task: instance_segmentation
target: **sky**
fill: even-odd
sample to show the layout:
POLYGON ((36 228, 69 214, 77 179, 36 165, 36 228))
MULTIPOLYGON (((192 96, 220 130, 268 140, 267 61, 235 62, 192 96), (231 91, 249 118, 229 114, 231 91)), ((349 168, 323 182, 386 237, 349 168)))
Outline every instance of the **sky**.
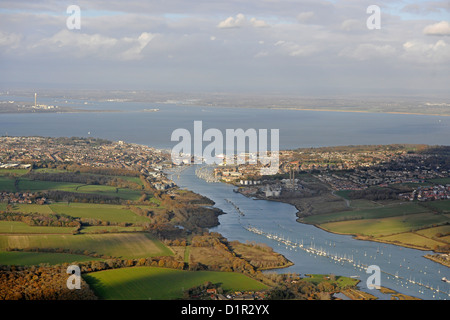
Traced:
POLYGON ((90 1, 24 0, 1 0, 0 8, 0 89, 28 88, 61 89, 113 89, 188 92, 284 93, 313 96, 362 94, 369 95, 450 95, 450 1, 326 0, 173 0, 129 1, 107 0, 90 1), (368 29, 367 22, 374 12, 366 10, 371 4, 380 7, 380 29, 368 29), (70 4, 80 7, 80 29, 68 28, 67 21, 74 21, 73 11, 66 12, 70 4))

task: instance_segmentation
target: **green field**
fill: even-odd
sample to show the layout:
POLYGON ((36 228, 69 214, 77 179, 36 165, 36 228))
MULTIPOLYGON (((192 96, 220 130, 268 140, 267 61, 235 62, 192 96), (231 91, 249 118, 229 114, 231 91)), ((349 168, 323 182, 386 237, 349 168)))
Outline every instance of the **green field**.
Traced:
POLYGON ((395 242, 397 241, 403 244, 412 246, 416 246, 429 249, 432 249, 437 246, 442 246, 447 244, 446 242, 438 241, 428 238, 417 233, 407 232, 409 233, 403 233, 377 238, 382 241, 395 242))
POLYGON ((354 190, 339 190, 334 192, 336 195, 348 200, 350 200, 348 196, 349 193, 353 191, 354 190))
POLYGON ((15 192, 16 192, 16 189, 14 184, 15 180, 16 179, 4 176, 0 176, 0 191, 15 192))
POLYGON ((443 185, 450 184, 450 177, 446 178, 439 178, 427 180, 427 181, 437 184, 439 184, 443 185))
POLYGON ((71 204, 63 203, 49 204, 50 209, 55 213, 69 215, 73 217, 98 219, 104 221, 118 222, 143 223, 149 222, 149 218, 137 215, 124 206, 120 205, 98 204, 70 203, 71 204))
POLYGON ((368 200, 362 199, 356 199, 354 200, 350 200, 350 207, 357 209, 363 209, 378 208, 382 207, 382 205, 376 202, 368 200))
MULTIPOLYGON (((17 212, 30 213, 48 214, 52 214, 54 213, 49 206, 50 205, 27 204, 12 204, 13 210, 13 211, 17 212)), ((5 203, 5 207, 6 209, 6 205, 5 203)))
MULTIPOLYGON (((392 201, 372 201, 361 199, 349 200, 351 210, 329 213, 312 215, 302 218, 301 222, 317 225, 327 231, 343 234, 357 235, 363 237, 372 237, 371 239, 422 249, 431 250, 448 245, 450 237, 448 234, 450 226, 445 224, 450 223, 450 200, 432 201, 424 203, 392 201), (440 234, 438 238, 435 234, 440 234)), ((339 196, 348 199, 349 189, 335 192, 339 196)))
MULTIPOLYGON (((128 209, 123 205, 103 204, 81 203, 73 203, 67 204, 65 201, 48 205, 26 204, 13 204, 13 211, 27 213, 37 213, 46 215, 49 214, 65 214, 73 217, 82 218, 90 218, 119 223, 125 222, 134 223, 146 223, 150 220, 146 217, 140 216, 128 209)), ((0 210, 6 210, 6 203, 0 203, 0 210)))
POLYGON ((195 272, 172 269, 148 267, 134 267, 132 268, 125 268, 102 271, 86 274, 82 276, 98 296, 103 299, 122 300, 165 300, 182 298, 183 291, 195 286, 201 285, 208 281, 221 286, 225 292, 230 291, 241 291, 260 290, 267 289, 267 286, 240 273, 203 271, 197 271, 195 272))
POLYGON ((22 252, 16 251, 14 252, 0 252, 0 265, 22 265, 26 266, 37 265, 44 263, 51 265, 66 263, 102 260, 97 258, 87 256, 71 254, 59 253, 49 253, 27 252, 22 252))
POLYGON ((19 178, 18 186, 18 191, 16 188, 14 183, 15 179, 7 176, 0 176, 0 191, 17 192, 17 191, 24 192, 33 192, 49 190, 57 190, 70 192, 98 194, 113 197, 118 197, 125 200, 137 200, 141 197, 142 191, 123 188, 118 188, 110 186, 100 185, 89 185, 77 183, 33 180, 23 178, 19 178))
POLYGON ((391 235, 395 233, 400 233, 407 232, 435 224, 441 224, 449 221, 449 215, 439 215, 431 213, 418 213, 416 214, 411 214, 404 216, 391 217, 387 218, 369 219, 353 220, 336 222, 324 223, 319 226, 325 229, 334 232, 348 234, 359 234, 369 236, 375 236, 391 235))
POLYGON ((112 187, 113 186, 97 185, 82 185, 73 192, 84 193, 90 193, 104 195, 112 197, 119 197, 125 200, 138 200, 143 192, 141 191, 133 190, 129 189, 112 187))
POLYGON ((437 237, 438 234, 442 235, 439 240, 442 240, 443 236, 447 234, 449 234, 450 236, 450 225, 446 225, 442 226, 421 230, 417 230, 419 231, 415 232, 426 237, 430 237, 429 238, 433 237, 437 237))
POLYGON ((10 169, 2 169, 4 168, 0 169, 0 176, 13 176, 13 175, 17 176, 21 176, 27 173, 28 173, 29 170, 27 169, 14 168, 10 169))
POLYGON ((335 276, 335 280, 334 281, 330 279, 329 279, 327 275, 319 274, 308 274, 307 277, 303 278, 303 280, 316 284, 316 285, 322 282, 327 282, 336 284, 339 288, 343 288, 356 285, 359 281, 360 280, 352 278, 341 276, 335 276))
POLYGON ((67 170, 51 168, 36 168, 38 169, 33 169, 32 173, 33 172, 42 173, 61 173, 68 172, 67 170))
POLYGON ((439 210, 443 212, 450 212, 450 200, 442 200, 438 201, 431 201, 426 203, 426 205, 439 210))
POLYGON ((20 191, 24 192, 28 192, 48 190, 59 190, 64 191, 75 192, 78 187, 82 186, 82 184, 73 183, 65 182, 56 182, 48 181, 32 180, 23 178, 19 180, 18 187, 20 191))
POLYGON ((84 234, 93 233, 103 233, 103 231, 112 232, 110 233, 125 232, 130 232, 143 231, 143 227, 136 227, 132 226, 128 227, 112 226, 90 226, 81 228, 80 233, 84 234))
POLYGON ((320 224, 329 222, 346 220, 359 219, 375 219, 392 217, 427 212, 430 210, 415 203, 401 203, 396 205, 391 206, 379 207, 364 209, 356 209, 358 210, 340 212, 327 214, 315 215, 310 216, 303 219, 303 222, 307 223, 316 224, 320 224))
POLYGON ((22 249, 35 247, 38 248, 59 248, 92 252, 103 255, 120 258, 131 259, 146 257, 173 255, 172 251, 159 241, 153 238, 149 234, 143 233, 113 233, 111 234, 91 234, 67 235, 0 235, 0 251, 6 251, 6 248, 15 248, 22 249))
POLYGON ((25 234, 70 234, 76 229, 71 227, 62 227, 40 226, 30 226, 23 222, 17 221, 0 221, 0 234, 10 233, 12 234, 16 233, 25 234))

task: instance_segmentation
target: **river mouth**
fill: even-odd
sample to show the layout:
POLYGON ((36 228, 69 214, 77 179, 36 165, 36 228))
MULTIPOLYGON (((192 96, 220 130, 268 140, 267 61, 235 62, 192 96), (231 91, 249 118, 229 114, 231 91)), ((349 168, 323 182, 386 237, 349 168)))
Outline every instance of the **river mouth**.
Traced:
POLYGON ((375 242, 358 240, 348 235, 341 235, 328 232, 314 226, 297 222, 297 209, 292 205, 280 202, 248 198, 233 191, 234 187, 223 183, 203 181, 195 175, 195 166, 189 166, 171 178, 181 188, 185 188, 207 197, 215 202, 214 206, 227 213, 219 216, 220 225, 209 230, 220 233, 230 241, 237 240, 241 242, 254 241, 268 245, 294 263, 291 267, 264 272, 276 272, 280 273, 293 272, 301 274, 332 274, 358 278, 360 281, 359 288, 381 299, 390 299, 391 295, 382 293, 378 290, 368 289, 367 280, 372 275, 366 272, 368 266, 378 266, 381 271, 381 286, 392 289, 400 293, 427 300, 441 300, 450 298, 449 284, 441 281, 443 277, 450 278, 450 273, 448 268, 423 257, 431 252, 423 251, 375 242))

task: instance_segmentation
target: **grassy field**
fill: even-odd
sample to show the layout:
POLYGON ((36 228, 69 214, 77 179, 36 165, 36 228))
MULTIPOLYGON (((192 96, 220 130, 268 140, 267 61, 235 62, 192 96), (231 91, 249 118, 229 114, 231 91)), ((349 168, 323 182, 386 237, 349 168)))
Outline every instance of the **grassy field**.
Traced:
POLYGON ((441 224, 449 221, 449 215, 438 215, 431 213, 418 213, 416 214, 412 214, 401 216, 385 218, 367 219, 333 222, 320 224, 320 226, 326 230, 339 233, 350 234, 358 234, 377 237, 378 236, 391 235, 395 233, 400 233, 412 231, 427 226, 431 226, 434 224, 441 224))
MULTIPOLYGON (((351 210, 347 210, 339 212, 312 215, 302 218, 302 222, 316 225, 328 231, 343 234, 348 234, 369 237, 375 240, 429 250, 448 245, 450 238, 449 232, 450 226, 444 224, 450 222, 450 200, 434 201, 424 203, 393 201, 372 201, 360 199, 356 200, 349 200, 351 210)), ((335 192, 339 196, 348 199, 349 189, 335 192)))
POLYGON ((33 247, 44 248, 59 248, 86 251, 119 258, 132 259, 144 257, 172 255, 172 251, 159 241, 144 233, 114 233, 110 234, 92 234, 70 235, 0 235, 0 251, 6 251, 6 248, 16 248, 21 249, 33 247))
MULTIPOLYGON (((27 213, 51 214, 54 213, 51 209, 49 205, 26 204, 13 204, 13 211, 27 213)), ((6 205, 5 203, 5 207, 6 209, 6 205)))
POLYGON ((431 207, 439 210, 443 212, 450 212, 450 200, 442 200, 440 201, 431 201, 426 203, 427 205, 431 207))
POLYGON ((450 178, 437 178, 435 179, 431 179, 426 181, 431 182, 435 184, 441 184, 443 185, 450 184, 450 178))
POLYGON ((441 237, 443 236, 448 234, 449 236, 450 234, 450 225, 444 225, 446 226, 442 226, 415 231, 417 233, 426 237, 432 238, 430 237, 437 237, 441 240, 446 237, 441 237), (440 235, 442 236, 440 237, 437 236, 440 235))
POLYGON ((97 295, 103 299, 124 300, 160 300, 181 298, 184 290, 197 286, 209 281, 215 284, 220 284, 224 291, 236 291, 259 290, 267 289, 267 286, 240 273, 228 273, 222 272, 200 271, 194 272, 163 268, 143 267, 133 267, 96 272, 83 275, 83 277, 97 295))
POLYGON ((335 191, 335 194, 345 199, 350 200, 348 196, 349 193, 353 191, 351 190, 337 190, 339 191, 335 191))
MULTIPOLYGON (((73 217, 84 218, 90 218, 119 223, 123 222, 136 223, 144 223, 149 222, 149 218, 137 215, 123 205, 103 204, 81 203, 73 203, 67 204, 65 201, 48 205, 24 204, 13 204, 13 211, 28 213, 51 214, 65 214, 73 217)), ((6 203, 0 203, 0 210, 6 210, 6 203)))
POLYGON ((71 227, 62 227, 40 226, 30 226, 23 222, 17 221, 0 221, 0 234, 10 233, 12 234, 16 233, 23 234, 70 234, 76 229, 71 227))
POLYGON ((69 204, 65 203, 57 203, 49 205, 49 207, 54 213, 65 214, 75 217, 84 218, 89 218, 98 219, 104 221, 118 222, 119 223, 124 222, 137 223, 139 222, 144 223, 149 222, 149 218, 137 215, 122 205, 96 204, 72 203, 69 204))
POLYGON ((396 205, 391 206, 379 207, 363 209, 358 209, 351 211, 346 211, 328 214, 315 215, 304 218, 303 222, 314 224, 320 224, 328 222, 337 221, 357 219, 375 219, 392 217, 427 212, 431 211, 415 203, 401 203, 396 205))
POLYGON ((87 256, 71 254, 59 253, 49 253, 27 252, 0 252, 0 265, 22 265, 26 266, 37 265, 44 263, 51 265, 66 263, 102 260, 97 258, 87 256))
POLYGON ((442 246, 446 244, 445 242, 435 240, 424 236, 417 233, 408 232, 406 233, 402 233, 383 237, 379 237, 378 240, 383 241, 394 242, 398 242, 415 247, 420 247, 428 249, 432 249, 437 246, 442 246))
POLYGON ((335 276, 335 280, 332 280, 329 276, 321 274, 307 274, 308 277, 304 277, 303 280, 316 284, 316 285, 322 282, 327 282, 336 284, 339 288, 342 288, 355 285, 360 281, 357 279, 341 276, 335 276))
POLYGON ((201 263, 206 265, 229 266, 230 264, 231 253, 227 252, 219 252, 213 247, 190 247, 189 255, 190 263, 194 262, 201 263))
POLYGON ((110 226, 89 226, 87 227, 82 227, 81 231, 79 232, 83 234, 96 233, 101 233, 104 231, 115 233, 120 232, 130 232, 143 231, 143 227, 135 227, 131 226, 131 227, 110 226))
POLYGON ((16 189, 14 184, 15 180, 16 179, 5 176, 0 176, 0 191, 15 192, 16 192, 16 189))
POLYGON ((27 169, 22 169, 18 168, 8 169, 1 168, 0 171, 0 176, 21 176, 27 173, 28 173, 29 170, 27 169))
POLYGON ((73 183, 65 182, 57 182, 47 181, 33 180, 22 178, 24 179, 19 179, 18 187, 20 191, 24 192, 28 192, 48 190, 59 190, 64 191, 75 192, 78 187, 82 186, 82 184, 73 183))
MULTIPOLYGON (((48 190, 56 190, 80 193, 89 193, 109 196, 114 197, 118 197, 125 200, 137 200, 141 197, 142 191, 123 188, 118 188, 110 186, 100 185, 87 185, 78 183, 32 180, 24 178, 18 178, 17 189, 14 183, 15 178, 2 175, 0 174, 0 191, 17 192, 34 192, 48 190)), ((132 181, 137 182, 135 177, 132 181)))
POLYGON ((376 202, 368 200, 362 199, 357 199, 353 200, 350 200, 350 205, 352 208, 359 209, 363 209, 378 208, 382 207, 382 205, 376 202))
POLYGON ((104 195, 112 197, 119 197, 125 200, 137 200, 140 198, 142 191, 128 189, 122 188, 118 188, 110 186, 98 185, 83 185, 79 187, 73 192, 84 193, 90 193, 104 195))

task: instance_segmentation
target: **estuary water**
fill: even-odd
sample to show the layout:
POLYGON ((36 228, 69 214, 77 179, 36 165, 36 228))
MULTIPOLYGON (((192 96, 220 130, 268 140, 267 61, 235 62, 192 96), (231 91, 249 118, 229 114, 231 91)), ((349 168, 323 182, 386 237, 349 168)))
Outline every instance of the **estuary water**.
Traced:
MULTIPOLYGON (((178 128, 184 128, 193 133, 193 121, 203 120, 203 131, 209 128, 217 128, 223 132, 227 129, 280 129, 280 149, 293 149, 301 147, 310 147, 365 144, 416 143, 448 145, 450 134, 450 117, 415 115, 324 112, 284 110, 227 108, 120 102, 87 103, 86 109, 116 110, 116 112, 25 114, 0 114, 0 134, 13 136, 92 137, 136 143, 163 149, 171 149, 177 142, 171 142, 171 133, 178 128), (159 108, 158 112, 143 112, 143 109, 159 108)), ((212 231, 218 231, 230 240, 264 242, 293 262, 293 266, 276 272, 323 273, 358 277, 361 281, 360 288, 382 298, 388 298, 377 290, 369 290, 366 286, 366 280, 370 275, 366 273, 367 266, 378 265, 381 271, 381 285, 417 297, 427 299, 450 299, 450 285, 441 281, 443 277, 450 278, 449 269, 423 257, 427 252, 374 242, 355 240, 348 236, 332 234, 310 225, 296 223, 296 208, 287 204, 262 200, 254 200, 233 192, 233 186, 220 183, 208 183, 196 177, 194 167, 190 167, 172 178, 177 184, 212 199, 226 214, 220 216, 220 225, 212 231)), ((1 96, 0 100, 26 101, 20 97, 1 96)), ((40 103, 63 105, 58 101, 48 100, 40 103)), ((83 105, 83 101, 70 101, 69 105, 83 105)))
POLYGON ((341 275, 358 278, 360 281, 359 288, 383 299, 391 298, 377 290, 369 289, 367 285, 367 280, 372 274, 366 273, 368 266, 374 265, 379 267, 381 276, 380 285, 406 294, 424 299, 450 299, 450 285, 442 281, 443 277, 450 278, 450 272, 448 268, 423 257, 424 255, 432 252, 423 251, 392 245, 368 241, 355 240, 350 236, 333 234, 313 226, 296 222, 296 208, 292 205, 273 201, 259 200, 246 197, 233 191, 234 187, 223 183, 209 183, 195 176, 195 166, 191 166, 180 172, 172 175, 173 180, 180 186, 206 196, 215 202, 215 207, 222 209, 226 214, 219 216, 220 225, 210 230, 220 233, 229 240, 250 241, 265 243, 294 263, 292 267, 275 270, 282 273, 291 272, 306 274, 317 273, 341 275))
MULTIPOLYGON (((121 102, 97 102, 83 105, 83 101, 73 102, 69 105, 91 110, 114 110, 118 112, 66 113, 0 114, 0 135, 23 136, 29 135, 95 137, 149 145, 156 148, 171 149, 176 143, 171 141, 171 134, 175 129, 182 128, 189 130, 193 134, 194 121, 198 120, 203 122, 203 132, 209 128, 216 128, 225 134, 225 129, 280 129, 279 145, 281 149, 293 149, 301 147, 310 147, 367 144, 417 143, 448 145, 450 135, 450 117, 418 115, 368 113, 328 112, 285 110, 207 107, 121 102), (158 112, 143 112, 143 110, 158 108, 158 112)), ((25 98, 6 96, 0 96, 0 100, 9 100, 24 101, 25 98)), ((58 101, 46 100, 41 103, 62 105, 58 101)))

